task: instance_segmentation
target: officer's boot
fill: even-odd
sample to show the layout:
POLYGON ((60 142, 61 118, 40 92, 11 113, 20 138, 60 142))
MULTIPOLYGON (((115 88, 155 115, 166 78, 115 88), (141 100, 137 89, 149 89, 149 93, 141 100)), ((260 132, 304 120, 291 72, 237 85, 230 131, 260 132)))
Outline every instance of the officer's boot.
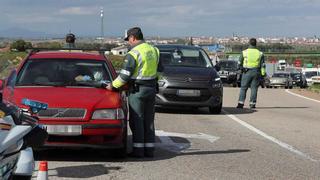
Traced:
POLYGON ((236 108, 238 108, 242 109, 244 106, 244 104, 240 103, 239 102, 236 108))

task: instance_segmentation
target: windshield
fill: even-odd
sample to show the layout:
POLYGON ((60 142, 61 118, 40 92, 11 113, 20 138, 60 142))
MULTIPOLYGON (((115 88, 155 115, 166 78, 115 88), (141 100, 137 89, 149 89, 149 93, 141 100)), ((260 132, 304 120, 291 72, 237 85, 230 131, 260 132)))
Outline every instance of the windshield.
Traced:
POLYGON ((317 71, 308 71, 310 72, 305 72, 306 79, 307 78, 311 78, 313 76, 317 76, 318 75, 317 71))
POLYGON ((218 65, 219 65, 221 71, 222 70, 234 70, 234 71, 238 69, 238 62, 234 61, 220 61, 218 65))
POLYGON ((35 59, 33 60, 28 60, 24 65, 22 69, 18 75, 16 86, 96 86, 101 83, 110 81, 110 74, 107 70, 107 66, 104 61, 82 60, 48 59, 35 59))
POLYGON ((272 77, 278 77, 285 78, 289 77, 289 74, 279 73, 275 73, 275 75, 274 73, 272 77))
POLYGON ((213 67, 209 58, 207 55, 203 50, 199 49, 177 49, 171 50, 173 49, 167 50, 161 50, 160 48, 160 60, 163 66, 179 66, 198 67, 204 67, 208 68, 209 67, 213 67))

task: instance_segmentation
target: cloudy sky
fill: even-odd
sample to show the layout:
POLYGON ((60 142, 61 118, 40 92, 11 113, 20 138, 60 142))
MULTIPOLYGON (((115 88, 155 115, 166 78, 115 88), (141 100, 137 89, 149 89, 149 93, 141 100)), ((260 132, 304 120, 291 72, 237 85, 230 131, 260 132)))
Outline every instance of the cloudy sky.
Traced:
POLYGON ((218 37, 230 36, 234 33, 241 36, 277 37, 282 36, 320 36, 320 0, 0 0, 0 30, 15 28, 22 28, 34 31, 44 32, 48 34, 65 34, 70 30, 78 35, 85 36, 95 36, 100 34, 100 8, 104 7, 104 34, 107 36, 120 36, 124 34, 124 30, 134 26, 140 26, 146 36, 165 36, 169 37, 178 36, 220 36, 218 37))

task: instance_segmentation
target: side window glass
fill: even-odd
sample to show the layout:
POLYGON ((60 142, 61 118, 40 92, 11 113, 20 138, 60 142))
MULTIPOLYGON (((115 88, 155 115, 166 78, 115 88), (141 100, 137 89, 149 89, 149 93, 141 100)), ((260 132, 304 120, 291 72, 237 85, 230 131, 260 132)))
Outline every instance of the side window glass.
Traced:
POLYGON ((6 86, 8 86, 14 88, 16 81, 17 74, 16 76, 16 70, 14 70, 10 73, 10 77, 9 75, 6 86))

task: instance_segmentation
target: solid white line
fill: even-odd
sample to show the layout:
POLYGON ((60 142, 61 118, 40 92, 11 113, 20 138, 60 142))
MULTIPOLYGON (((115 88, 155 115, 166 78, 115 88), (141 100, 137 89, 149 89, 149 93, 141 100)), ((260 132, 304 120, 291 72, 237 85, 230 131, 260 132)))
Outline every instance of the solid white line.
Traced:
POLYGON ((281 141, 267 134, 251 125, 241 120, 237 117, 224 110, 222 112, 232 119, 240 124, 245 127, 254 132, 271 141, 288 150, 296 154, 314 162, 319 162, 308 155, 296 149, 292 146, 281 141))
POLYGON ((292 92, 288 90, 285 90, 286 92, 292 95, 302 98, 313 101, 319 103, 320 103, 320 101, 318 100, 317 100, 303 96, 292 92))

